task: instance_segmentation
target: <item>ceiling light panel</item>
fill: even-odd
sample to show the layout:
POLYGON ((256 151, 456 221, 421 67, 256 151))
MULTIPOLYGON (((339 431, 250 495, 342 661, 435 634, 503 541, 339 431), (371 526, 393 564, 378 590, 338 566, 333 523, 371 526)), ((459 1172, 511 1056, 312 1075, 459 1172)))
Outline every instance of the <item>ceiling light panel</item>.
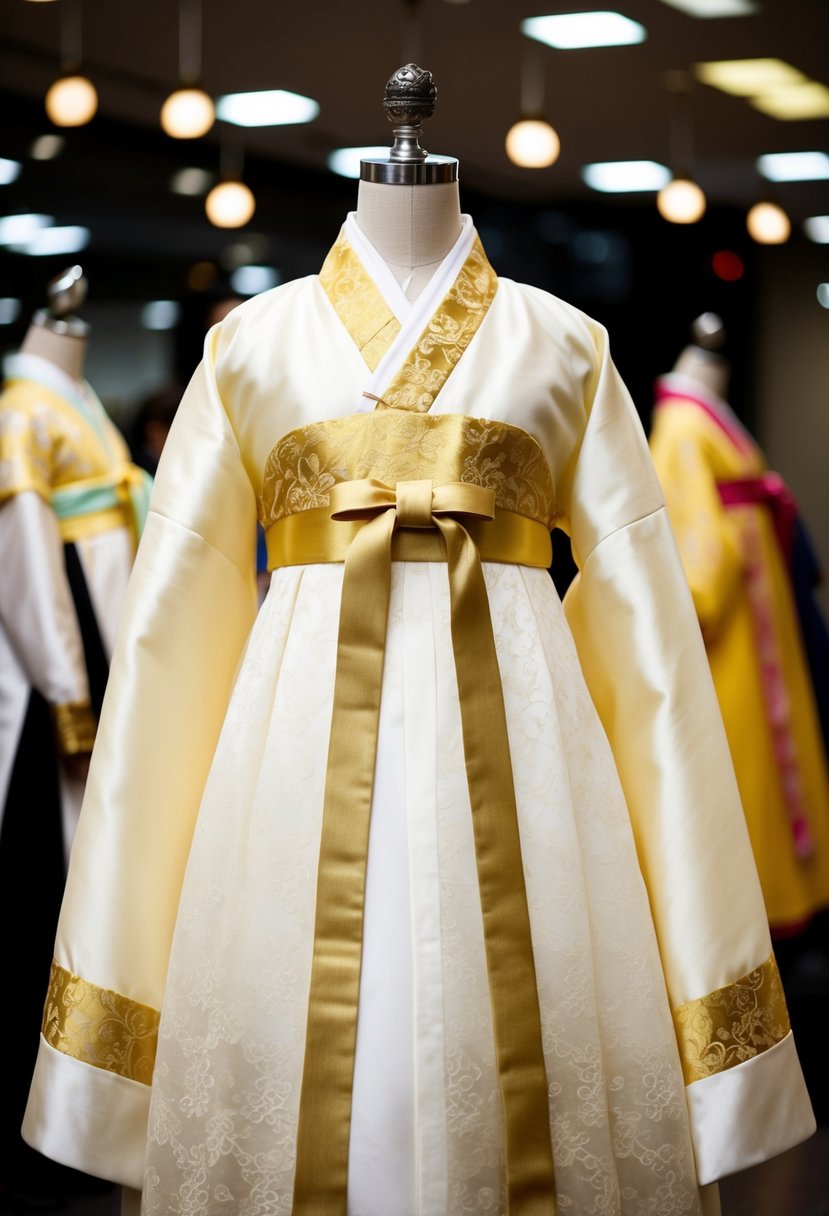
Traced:
POLYGON ((319 113, 319 105, 314 99, 285 90, 278 89, 222 95, 216 103, 216 116, 225 122, 244 127, 258 127, 307 123, 313 121, 319 113))
POLYGON ((829 155, 820 151, 806 151, 762 155, 757 161, 757 170, 770 181, 779 182, 823 180, 829 179, 829 155))
POLYGON ((785 121, 816 119, 829 117, 829 88, 817 82, 808 81, 804 83, 773 89, 752 98, 750 104, 759 111, 772 117, 785 121))
POLYGON ((17 319, 21 310, 21 300, 11 297, 0 297, 0 325, 9 325, 14 323, 17 319))
POLYGON ((667 166, 651 161, 619 161, 594 163, 583 166, 581 170, 581 176, 588 186, 600 192, 615 193, 658 191, 665 187, 671 180, 671 174, 667 166))
POLYGON ((207 193, 214 182, 214 175, 203 168, 197 167, 183 167, 175 172, 170 180, 170 190, 177 194, 196 197, 207 193))
POLYGON ((0 157, 0 185, 10 184, 14 182, 20 174, 21 168, 21 163, 6 158, 0 157))
POLYGON ((829 244, 829 215, 820 215, 807 218, 803 223, 803 229, 805 234, 811 241, 821 244, 829 244))
POLYGON ((390 150, 388 144, 380 146, 370 146, 343 148, 338 149, 329 154, 327 161, 328 168, 338 175, 354 179, 360 178, 360 162, 364 159, 377 159, 388 158, 390 150))
POLYGON ((759 12, 759 5, 752 0, 661 0, 667 5, 690 16, 702 19, 712 19, 748 16, 759 12))
POLYGON ((54 223, 53 217, 47 215, 34 213, 9 215, 0 219, 0 246, 16 245, 27 242, 40 231, 54 223))
POLYGON ((12 246, 13 250, 32 256, 55 256, 79 252, 88 245, 91 234, 88 228, 81 226, 65 226, 63 227, 45 227, 38 230, 23 241, 12 246))
POLYGON ((648 37, 645 27, 615 11, 595 11, 531 17, 521 21, 521 31, 527 36, 557 49, 581 49, 595 47, 631 45, 643 42, 648 37))
POLYGON ((694 73, 701 82, 733 95, 744 97, 753 97, 775 88, 807 83, 807 78, 790 64, 775 58, 751 59, 703 62, 694 65, 694 73))
POLYGON ((278 285, 280 278, 278 271, 274 267, 266 265, 244 265, 236 268, 231 275, 230 284, 234 291, 241 295, 252 296, 271 289, 278 285))

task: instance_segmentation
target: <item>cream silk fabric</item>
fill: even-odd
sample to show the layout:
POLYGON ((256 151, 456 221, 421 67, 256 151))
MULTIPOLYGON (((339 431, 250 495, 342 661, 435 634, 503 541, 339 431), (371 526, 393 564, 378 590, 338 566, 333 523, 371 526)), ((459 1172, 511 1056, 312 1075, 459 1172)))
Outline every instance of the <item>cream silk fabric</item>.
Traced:
MULTIPOLYGON (((314 929, 316 877, 343 567, 337 563, 279 568, 258 617, 253 590, 253 531, 268 455, 293 429, 353 414, 372 373, 316 276, 253 299, 213 330, 165 451, 116 653, 56 947, 60 968, 162 1014, 152 1089, 43 1045, 24 1134, 53 1155, 143 1190, 144 1213, 289 1213, 314 929), (123 1136, 102 1164, 86 1110, 107 1104, 123 1136)), ((596 323, 544 292, 501 279, 479 327, 428 411, 507 423, 532 435, 549 465, 557 522, 571 533, 581 572, 563 608, 545 570, 483 563, 505 705, 540 1005, 559 1209, 584 1216, 714 1212, 717 1199, 698 1185, 781 1149, 812 1131, 812 1117, 790 1038, 740 1065, 685 1088, 671 1013, 765 965, 771 950, 751 855, 696 620, 638 421, 596 323), (787 1128, 761 1114, 772 1093, 787 1128)), ((349 1216, 503 1216, 503 1132, 453 653, 446 563, 393 563, 368 856, 347 1205, 349 1216)), ((505 477, 497 452, 469 475, 496 490, 505 477)), ((313 491, 324 472, 310 454, 294 471, 313 491)))

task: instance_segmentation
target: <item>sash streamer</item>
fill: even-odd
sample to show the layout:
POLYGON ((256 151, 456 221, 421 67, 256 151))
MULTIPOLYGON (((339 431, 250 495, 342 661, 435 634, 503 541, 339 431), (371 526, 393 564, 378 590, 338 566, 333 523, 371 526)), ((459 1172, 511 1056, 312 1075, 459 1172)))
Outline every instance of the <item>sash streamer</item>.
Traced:
POLYGON ((332 721, 324 798, 306 1048, 299 1108, 293 1210, 296 1216, 346 1216, 350 1122, 362 945, 365 878, 391 576, 392 542, 396 529, 436 529, 448 563, 452 635, 475 844, 496 1052, 505 1123, 507 1188, 509 1216, 554 1216, 556 1209, 546 1073, 542 1047, 541 1024, 503 696, 485 583, 478 550, 459 517, 487 520, 495 515, 494 491, 473 484, 453 483, 434 487, 430 480, 398 482, 394 488, 372 479, 339 483, 331 491, 331 520, 365 520, 348 547, 344 568, 332 721))

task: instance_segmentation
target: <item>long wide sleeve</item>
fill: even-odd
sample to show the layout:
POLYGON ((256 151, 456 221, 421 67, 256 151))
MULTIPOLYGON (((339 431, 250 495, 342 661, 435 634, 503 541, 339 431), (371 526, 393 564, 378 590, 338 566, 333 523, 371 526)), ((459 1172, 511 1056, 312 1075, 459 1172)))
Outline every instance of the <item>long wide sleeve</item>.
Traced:
POLYGON ((563 502, 580 571, 564 602, 588 686, 612 748, 628 804, 642 871, 649 894, 684 1074, 699 1180, 702 1185, 779 1153, 813 1133, 814 1121, 793 1041, 728 748, 697 619, 641 426, 608 353, 604 331, 594 328, 597 365, 582 442, 565 479, 563 502))
POLYGON ((216 388, 213 367, 221 330, 209 334, 204 358, 185 395, 165 450, 130 585, 99 728, 60 921, 37 1066, 24 1125, 24 1138, 34 1147, 61 1162, 129 1186, 141 1187, 149 1097, 160 1005, 181 884, 197 812, 240 659, 256 610, 254 575, 255 498, 231 425, 216 388))
POLYGON ((66 754, 90 750, 95 724, 89 701, 89 689, 81 633, 64 564, 63 545, 54 513, 39 492, 29 489, 10 496, 0 509, 0 567, 4 571, 0 586, 0 621, 16 659, 32 687, 53 707, 59 748, 66 754))

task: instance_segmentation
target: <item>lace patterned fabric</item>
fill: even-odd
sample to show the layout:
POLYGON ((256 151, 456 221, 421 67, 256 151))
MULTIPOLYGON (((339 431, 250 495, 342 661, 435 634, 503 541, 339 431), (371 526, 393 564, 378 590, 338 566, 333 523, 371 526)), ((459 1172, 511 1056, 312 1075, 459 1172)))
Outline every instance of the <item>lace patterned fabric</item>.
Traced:
MULTIPOLYGON (((144 1208, 146 1213, 233 1213, 267 1216, 290 1213, 296 1115, 303 1058, 324 763, 332 691, 340 566, 278 570, 252 634, 205 795, 186 878, 161 1024, 150 1121, 144 1208)), ((583 681, 563 611, 545 572, 487 565, 486 576, 505 695, 541 1002, 560 1211, 587 1216, 682 1216, 700 1212, 679 1058, 629 822, 608 746, 583 681)), ((416 692, 402 677, 408 586, 424 586, 431 606, 437 697, 432 721, 421 722, 435 746, 437 857, 430 856, 414 833, 409 837, 410 869, 438 868, 442 1000, 419 1010, 443 1025, 443 1058, 415 1049, 416 1080, 443 1093, 443 1117, 417 1134, 445 1137, 448 1172, 439 1213, 502 1216, 504 1205, 502 1129, 468 799, 453 671, 446 567, 429 563, 395 566, 383 697, 407 705, 416 692)), ((373 1101, 357 1077, 354 1105, 373 1101)), ((351 1216, 386 1216, 384 1209, 350 1208, 351 1216)), ((407 1216, 423 1210, 404 1196, 399 1201, 407 1216)), ((385 726, 377 747, 396 747, 385 726)), ((384 913, 367 900, 366 919, 384 913)))

